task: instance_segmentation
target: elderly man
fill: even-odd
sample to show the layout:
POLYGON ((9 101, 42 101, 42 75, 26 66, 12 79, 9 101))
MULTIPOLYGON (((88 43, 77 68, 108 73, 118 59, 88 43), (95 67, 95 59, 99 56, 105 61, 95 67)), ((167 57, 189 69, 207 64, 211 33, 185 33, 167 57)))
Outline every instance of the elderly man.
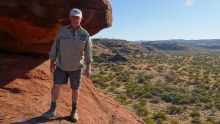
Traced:
POLYGON ((84 63, 86 64, 85 75, 88 79, 90 76, 91 72, 92 52, 92 43, 89 35, 87 31, 83 28, 82 28, 80 24, 82 19, 82 11, 76 8, 73 8, 70 12, 69 17, 70 21, 70 25, 65 26, 59 30, 56 36, 49 54, 50 60, 50 69, 53 74, 54 72, 53 85, 51 92, 51 105, 49 110, 42 115, 43 118, 47 118, 48 119, 54 115, 57 104, 57 100, 60 92, 60 88, 62 84, 67 84, 69 77, 72 91, 72 110, 70 114, 70 117, 73 122, 78 122, 77 105, 79 96, 79 92, 81 81, 82 72, 84 63))

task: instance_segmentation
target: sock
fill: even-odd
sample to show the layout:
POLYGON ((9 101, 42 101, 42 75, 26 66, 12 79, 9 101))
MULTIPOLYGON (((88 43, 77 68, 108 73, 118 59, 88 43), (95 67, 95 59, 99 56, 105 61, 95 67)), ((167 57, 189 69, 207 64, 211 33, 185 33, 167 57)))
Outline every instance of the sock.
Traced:
POLYGON ((55 102, 51 101, 51 109, 55 109, 57 105, 57 102, 55 102))
POLYGON ((75 112, 77 108, 77 103, 73 102, 72 103, 72 112, 75 112))

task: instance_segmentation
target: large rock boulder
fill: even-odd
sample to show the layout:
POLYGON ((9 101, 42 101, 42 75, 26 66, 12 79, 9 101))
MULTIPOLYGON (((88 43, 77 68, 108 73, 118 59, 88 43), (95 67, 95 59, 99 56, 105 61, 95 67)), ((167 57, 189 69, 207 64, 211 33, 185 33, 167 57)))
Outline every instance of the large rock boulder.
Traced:
POLYGON ((112 25, 112 11, 110 3, 106 0, 8 0, 6 1, 0 1, 0 50, 18 53, 46 55, 50 48, 57 30, 64 25, 69 24, 68 16, 70 10, 74 7, 81 9, 83 13, 83 17, 82 26, 87 29, 90 35, 94 35, 101 30, 108 27, 112 25))

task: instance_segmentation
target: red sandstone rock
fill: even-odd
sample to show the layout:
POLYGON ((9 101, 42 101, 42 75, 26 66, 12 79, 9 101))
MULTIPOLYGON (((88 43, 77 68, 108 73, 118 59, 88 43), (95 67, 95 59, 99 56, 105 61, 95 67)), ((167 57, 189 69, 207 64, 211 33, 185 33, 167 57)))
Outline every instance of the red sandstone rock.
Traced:
MULTIPOLYGON (((70 119, 67 118, 71 110, 71 90, 68 84, 61 88, 61 93, 58 100, 57 115, 53 119, 47 120, 40 118, 43 112, 44 112, 49 108, 50 100, 50 90, 52 86, 52 73, 50 72, 49 65, 50 62, 40 58, 27 56, 4 54, 0 54, 1 61, 0 62, 0 76, 1 74, 0 83, 0 123, 7 124, 34 124, 38 123, 57 124, 55 123, 64 124, 71 124, 70 119)), ((145 124, 137 115, 126 109, 121 105, 113 99, 107 96, 95 88, 91 81, 87 78, 83 78, 82 86, 80 91, 79 106, 78 112, 79 114, 79 122, 76 124, 145 124)))
POLYGON ((74 7, 81 9, 83 12, 83 18, 82 25, 92 36, 98 32, 103 29, 111 26, 112 22, 112 10, 110 4, 108 0, 27 0, 8 0, 6 1, 0 1, 0 50, 5 50, 11 52, 31 54, 37 54, 46 55, 50 48, 57 30, 64 25, 69 24, 68 15, 70 10, 74 7))

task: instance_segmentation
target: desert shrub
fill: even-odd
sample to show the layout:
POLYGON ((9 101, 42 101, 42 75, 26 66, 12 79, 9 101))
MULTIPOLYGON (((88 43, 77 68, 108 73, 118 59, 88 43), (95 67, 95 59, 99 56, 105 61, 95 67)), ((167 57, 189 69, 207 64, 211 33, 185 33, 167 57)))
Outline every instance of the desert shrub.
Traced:
POLYGON ((125 94, 120 94, 118 95, 117 96, 117 100, 118 98, 120 102, 123 103, 126 101, 127 97, 125 94))
POLYGON ((174 105, 170 105, 167 109, 168 110, 166 110, 168 114, 172 115, 175 114, 179 114, 183 112, 183 108, 179 106, 174 105))
POLYGON ((202 108, 203 107, 203 103, 197 103, 195 104, 196 108, 202 108))
POLYGON ((192 111, 190 114, 191 117, 200 117, 200 113, 197 111, 192 111))
POLYGON ((124 66, 120 66, 119 65, 118 70, 122 71, 126 68, 124 66))
POLYGON ((209 95, 208 91, 204 89, 200 88, 195 88, 193 91, 193 95, 197 95, 198 94, 202 96, 206 96, 209 95))
POLYGON ((154 120, 149 117, 144 117, 143 120, 146 124, 156 124, 154 120))
POLYGON ((193 117, 191 121, 192 123, 193 124, 202 124, 202 122, 200 118, 198 117, 194 117, 194 119, 193 117))
POLYGON ((119 75, 121 76, 117 76, 117 80, 119 81, 126 82, 130 81, 130 79, 129 75, 124 76, 126 75, 119 75))
POLYGON ((176 79, 176 77, 168 75, 165 76, 165 80, 167 83, 171 83, 175 81, 176 79))
POLYGON ((188 104, 190 103, 189 98, 191 96, 188 97, 184 95, 185 96, 181 96, 182 98, 181 97, 179 101, 171 102, 179 105, 188 104))
POLYGON ((167 114, 166 114, 163 112, 156 112, 158 113, 154 113, 152 118, 155 120, 161 120, 159 119, 165 120, 169 119, 168 118, 167 114))
POLYGON ((91 81, 95 84, 98 84, 100 81, 97 79, 95 79, 91 81))
POLYGON ((214 124, 216 123, 216 119, 212 117, 207 117, 207 120, 205 121, 213 123, 214 124))
POLYGON ((220 110, 220 102, 216 102, 215 104, 215 108, 219 110, 220 110))
POLYGON ((178 124, 180 123, 176 120, 173 120, 173 119, 169 122, 172 124, 178 124))
POLYGON ((148 74, 144 76, 144 78, 150 80, 148 79, 153 79, 154 77, 154 75, 152 74, 148 74))
POLYGON ((146 107, 139 104, 135 104, 134 103, 133 108, 136 112, 138 115, 144 117, 142 116, 147 116, 148 113, 149 115, 149 112, 147 108, 146 107))
POLYGON ((120 87, 122 84, 122 82, 118 82, 112 81, 114 82, 110 82, 111 87, 116 88, 120 87))
MULTIPOLYGON (((218 88, 220 84, 216 82, 213 84, 213 90, 218 88)), ((219 82, 220 82, 220 81, 219 80, 219 82)))
POLYGON ((220 124, 220 120, 215 123, 216 124, 220 124))
POLYGON ((145 70, 150 71, 152 70, 148 67, 146 67, 145 70))
POLYGON ((116 88, 115 87, 111 87, 107 90, 111 93, 116 93, 116 88))
POLYGON ((158 70, 158 72, 162 72, 165 68, 164 66, 157 66, 158 70))
POLYGON ((104 71, 108 71, 108 68, 104 68, 104 71))
POLYGON ((211 109, 213 108, 213 104, 211 103, 207 103, 204 105, 204 109, 206 109, 204 110, 211 109))
POLYGON ((100 71, 99 74, 104 75, 106 75, 108 73, 104 71, 100 71))
POLYGON ((160 103, 160 97, 155 97, 149 102, 156 104, 160 103))
POLYGON ((145 92, 143 87, 138 87, 138 91, 137 89, 135 93, 136 98, 145 98, 144 95, 145 97, 145 92))
POLYGON ((143 77, 139 77, 141 78, 138 78, 137 82, 141 84, 145 82, 147 80, 143 77))
POLYGON ((194 95, 190 95, 192 96, 187 97, 189 101, 190 104, 199 103, 200 101, 198 97, 199 96, 194 95))
POLYGON ((174 94, 172 93, 165 93, 164 95, 163 93, 162 100, 164 100, 166 102, 172 102, 174 98, 174 94))
POLYGON ((143 106, 147 105, 147 102, 148 100, 144 98, 140 98, 138 101, 141 103, 139 104, 143 106))
POLYGON ((209 103, 213 100, 212 99, 211 97, 206 95, 206 96, 199 95, 199 100, 204 103, 209 103))
POLYGON ((166 102, 170 102, 177 105, 185 104, 189 104, 190 103, 189 98, 191 98, 183 93, 179 92, 169 92, 171 93, 167 93, 163 94, 162 99, 163 100, 166 102))
POLYGON ((128 97, 133 98, 134 95, 135 97, 135 93, 139 90, 137 89, 138 85, 136 83, 130 82, 128 83, 126 83, 125 87, 127 96, 130 96, 128 97))
POLYGON ((117 72, 121 70, 117 70, 119 69, 113 66, 112 68, 111 66, 111 71, 113 72, 117 72))
POLYGON ((144 96, 144 98, 148 98, 151 99, 155 97, 150 93, 148 92, 144 92, 143 98, 144 96))
POLYGON ((155 120, 157 124, 163 124, 164 120, 160 118, 156 119, 158 120, 155 120))
POLYGON ((131 70, 135 70, 138 69, 136 66, 132 65, 130 68, 131 70))
POLYGON ((165 92, 164 88, 160 86, 155 86, 157 85, 153 86, 145 87, 145 91, 151 92, 150 93, 151 95, 157 97, 158 97, 162 96, 165 92))

